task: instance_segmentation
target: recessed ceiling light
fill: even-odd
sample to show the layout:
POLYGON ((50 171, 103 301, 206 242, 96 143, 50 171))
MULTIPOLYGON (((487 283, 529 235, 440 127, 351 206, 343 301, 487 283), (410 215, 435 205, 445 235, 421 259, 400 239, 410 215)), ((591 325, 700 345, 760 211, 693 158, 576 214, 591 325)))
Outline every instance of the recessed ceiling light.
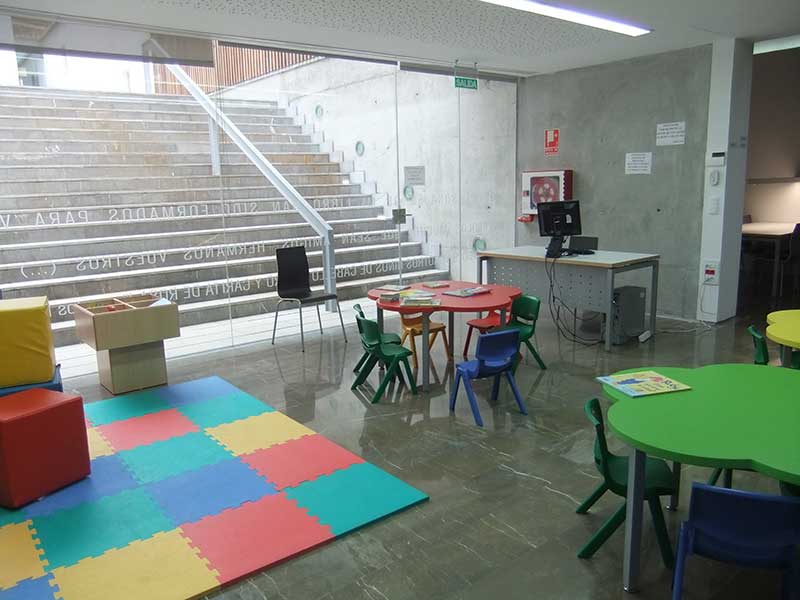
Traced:
POLYGON ((654 30, 640 27, 620 22, 610 19, 573 10, 530 0, 479 0, 487 3, 541 15, 618 33, 634 37, 650 33, 654 30))

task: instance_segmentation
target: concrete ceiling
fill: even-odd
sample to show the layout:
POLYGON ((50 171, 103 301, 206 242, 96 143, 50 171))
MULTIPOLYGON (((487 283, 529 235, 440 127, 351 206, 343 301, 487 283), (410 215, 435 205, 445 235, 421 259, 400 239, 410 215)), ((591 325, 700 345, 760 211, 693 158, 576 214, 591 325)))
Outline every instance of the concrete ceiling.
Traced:
POLYGON ((800 0, 566 0, 555 3, 655 29, 650 35, 633 38, 471 0, 141 0, 137 2, 113 2, 93 0, 0 0, 0 7, 26 11, 40 11, 162 29, 179 30, 247 41, 307 47, 321 51, 344 52, 450 66, 456 58, 463 64, 477 63, 480 70, 520 74, 545 73, 602 63, 709 43, 721 37, 740 37, 757 41, 800 33, 800 0))

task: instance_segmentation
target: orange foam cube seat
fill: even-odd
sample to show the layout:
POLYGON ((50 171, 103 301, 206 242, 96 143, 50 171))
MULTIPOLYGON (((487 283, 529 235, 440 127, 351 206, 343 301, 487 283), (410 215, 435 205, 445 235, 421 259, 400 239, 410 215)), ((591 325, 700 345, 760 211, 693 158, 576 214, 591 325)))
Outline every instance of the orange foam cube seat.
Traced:
POLYGON ((11 509, 20 507, 61 488, 88 476, 90 472, 90 460, 82 396, 37 388, 13 394, 0 398, 0 506, 11 509))

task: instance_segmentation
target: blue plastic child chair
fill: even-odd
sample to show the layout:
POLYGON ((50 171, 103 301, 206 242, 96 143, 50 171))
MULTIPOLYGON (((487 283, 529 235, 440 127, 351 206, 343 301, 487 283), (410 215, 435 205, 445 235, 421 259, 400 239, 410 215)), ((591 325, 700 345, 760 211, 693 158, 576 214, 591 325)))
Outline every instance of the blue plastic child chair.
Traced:
POLYGON ((797 547, 800 543, 800 499, 721 488, 695 482, 692 487, 688 520, 683 523, 681 528, 673 584, 673 600, 680 600, 682 596, 682 584, 686 559, 691 553, 726 562, 754 567, 780 569, 784 571, 784 598, 796 598, 798 591, 798 578, 800 571, 797 554, 797 547))
POLYGON ((528 414, 515 381, 512 371, 519 344, 519 331, 514 329, 483 334, 479 336, 476 351, 476 359, 460 363, 456 367, 456 376, 452 391, 450 403, 450 412, 454 411, 460 382, 463 380, 464 385, 476 424, 482 427, 483 423, 472 386, 471 380, 494 377, 492 392, 492 400, 496 401, 499 389, 501 375, 505 375, 511 388, 520 411, 524 415, 528 414))

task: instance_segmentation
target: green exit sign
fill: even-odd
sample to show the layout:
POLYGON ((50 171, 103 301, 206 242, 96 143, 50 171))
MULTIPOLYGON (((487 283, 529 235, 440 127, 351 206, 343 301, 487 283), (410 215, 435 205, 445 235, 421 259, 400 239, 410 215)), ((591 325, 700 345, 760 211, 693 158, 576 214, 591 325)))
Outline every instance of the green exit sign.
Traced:
POLYGON ((478 80, 474 78, 460 77, 455 77, 455 88, 460 88, 476 90, 478 89, 478 80))

